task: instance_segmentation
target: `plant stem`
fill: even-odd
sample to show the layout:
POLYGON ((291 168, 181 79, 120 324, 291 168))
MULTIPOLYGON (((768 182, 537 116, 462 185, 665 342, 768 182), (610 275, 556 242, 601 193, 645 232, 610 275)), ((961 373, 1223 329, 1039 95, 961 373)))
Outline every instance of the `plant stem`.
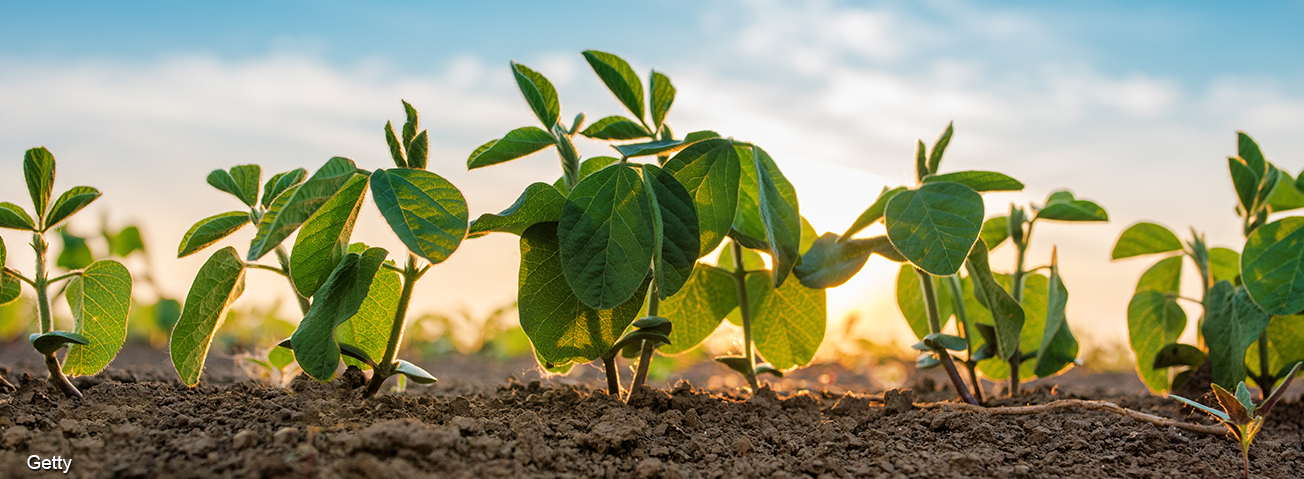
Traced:
POLYGON ((376 394, 387 379, 394 374, 395 360, 404 330, 406 316, 415 283, 424 271, 416 268, 416 256, 409 252, 407 263, 404 269, 403 278, 403 287, 396 310, 389 338, 383 358, 377 363, 377 367, 368 384, 364 397, 370 397, 376 394))
POLYGON ((295 295, 301 309, 301 313, 306 314, 311 305, 308 298, 298 291, 291 276, 289 261, 289 256, 283 246, 278 245, 275 250, 278 260, 280 264, 282 273, 290 284, 291 288, 295 295))
MULTIPOLYGON (((940 333, 942 328, 936 294, 931 275, 919 268, 914 268, 920 279, 928 317, 930 333, 940 333)), ((933 350, 940 360, 958 395, 968 404, 978 404, 960 376, 946 348, 938 348, 933 350)))
POLYGON ((736 241, 731 241, 734 264, 734 276, 744 337, 744 354, 748 365, 748 369, 745 375, 749 385, 753 392, 760 389, 755 370, 755 359, 752 345, 751 314, 746 281, 746 270, 743 260, 742 246, 736 241))
MULTIPOLYGON (((48 287, 50 285, 46 268, 46 257, 48 249, 48 244, 41 233, 34 233, 32 246, 35 252, 36 274, 33 280, 33 285, 36 292, 41 332, 43 334, 54 331, 48 287)), ((59 358, 52 352, 44 355, 44 360, 50 375, 49 381, 67 397, 81 399, 82 395, 62 372, 59 358)))
MULTIPOLYGON (((967 356, 972 359, 974 352, 974 348, 969 336, 967 312, 963 300, 963 289, 958 275, 946 276, 943 282, 947 287, 951 297, 954 311, 958 321, 958 330, 965 339, 968 346, 967 356)), ((983 403, 983 393, 981 384, 976 373, 976 363, 966 359, 963 363, 968 371, 973 389, 973 394, 977 403, 983 403)))
MULTIPOLYGON (((1022 306, 1026 271, 1025 272, 1026 251, 1031 239, 1035 222, 1035 219, 1028 222, 1028 229, 1022 241, 1016 241, 1016 263, 1011 282, 1011 297, 1022 306)), ((1010 398, 1019 394, 1020 378, 1020 370, 1022 362, 1022 351, 1017 346, 1008 362, 1010 366, 1010 373, 1007 393, 1010 398)))
POLYGON ((1258 338, 1259 366, 1259 373, 1255 383, 1259 384, 1261 400, 1265 400, 1272 390, 1277 378, 1273 377, 1274 373, 1269 370, 1270 366, 1269 357, 1267 353, 1268 343, 1267 329, 1265 328, 1258 338))
POLYGON ((621 390, 619 373, 614 355, 602 357, 604 368, 606 375, 609 395, 619 397, 621 390))
MULTIPOLYGON (((655 343, 646 340, 642 342, 638 367, 632 384, 630 397, 632 398, 634 393, 644 386, 648 373, 653 354, 655 350, 655 343)), ((656 282, 657 281, 653 281, 649 289, 648 308, 648 316, 657 316, 659 308, 659 293, 656 282)))

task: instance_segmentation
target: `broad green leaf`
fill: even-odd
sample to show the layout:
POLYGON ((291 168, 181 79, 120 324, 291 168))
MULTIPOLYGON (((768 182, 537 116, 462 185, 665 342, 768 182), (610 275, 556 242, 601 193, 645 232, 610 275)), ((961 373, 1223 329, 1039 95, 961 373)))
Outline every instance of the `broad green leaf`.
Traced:
MULTIPOLYGON (((802 224, 795 191, 766 152, 758 147, 753 147, 755 171, 758 182, 757 186, 759 213, 774 262, 772 269, 776 288, 780 287, 800 259, 800 248, 802 224)), ((770 360, 776 364, 780 362, 770 360)))
POLYGON ((387 144, 391 153, 391 157, 397 167, 402 168, 409 167, 403 151, 403 147, 396 134, 391 121, 387 121, 384 130, 387 144))
POLYGON ((199 221, 184 235, 178 249, 178 258, 187 256, 217 242, 250 223, 250 217, 248 212, 238 211, 233 211, 212 216, 199 221))
POLYGON ((992 316, 997 333, 997 347, 1000 358, 1009 360, 1019 348, 1021 332, 1025 329, 1025 311, 996 280, 991 271, 988 259, 988 252, 985 244, 977 244, 972 249, 965 264, 970 276, 974 279, 974 292, 980 299, 992 316))
POLYGON ((55 265, 68 270, 82 269, 90 265, 94 260, 93 254, 87 245, 86 239, 69 233, 65 230, 61 230, 62 249, 56 260, 55 265))
MULTIPOLYGON (((381 268, 374 276, 366 297, 359 307, 356 314, 335 328, 338 343, 354 345, 374 361, 379 361, 384 355, 396 313, 403 285, 399 273, 381 268)), ((347 356, 344 360, 347 365, 363 367, 363 362, 347 356)))
POLYGON ((1273 164, 1267 163, 1268 169, 1267 173, 1261 178, 1256 188, 1255 197, 1256 212, 1264 210, 1269 204, 1269 200, 1276 187, 1281 181, 1282 172, 1273 164))
POLYGON ((714 251, 724 239, 733 224, 739 201, 740 158, 731 141, 726 139, 709 139, 694 144, 676 154, 665 165, 665 170, 673 174, 680 184, 684 186, 694 199, 698 220, 700 257, 714 251))
POLYGON ((819 235, 814 228, 804 216, 800 218, 801 220, 801 239, 798 251, 799 255, 805 255, 813 246, 819 235))
POLYGON ((953 134, 953 122, 949 122, 946 129, 934 144, 929 156, 927 169, 930 174, 935 174, 938 170, 945 151, 953 134))
POLYGON ((1179 251, 1183 249, 1183 245, 1176 235, 1166 228, 1155 223, 1141 222, 1129 227, 1121 234, 1114 247, 1111 256, 1113 260, 1142 255, 1179 251))
POLYGON ((989 251, 993 250, 1004 242, 1009 236, 1008 216, 998 216, 986 220, 981 229, 980 236, 989 251))
MULTIPOLYGON (((578 179, 581 180, 596 172, 601 170, 606 167, 619 161, 619 159, 609 156, 590 157, 580 162, 578 179)), ((552 186, 564 196, 569 194, 570 190, 566 185, 565 178, 563 177, 557 179, 552 186)))
MULTIPOLYGON (((420 128, 419 123, 419 116, 417 110, 409 103, 404 100, 400 100, 405 112, 405 122, 402 131, 402 141, 405 146, 410 144, 417 136, 420 128)), ((408 165, 411 166, 410 160, 408 165)))
POLYGON ((885 212, 887 235, 896 249, 917 266, 929 273, 940 276, 952 275, 958 272, 977 241, 980 234, 984 211, 981 196, 969 187, 955 183, 942 182, 925 184, 914 190, 902 192, 888 202, 885 212))
POLYGON ((651 164, 645 164, 643 168, 643 176, 649 192, 657 207, 655 216, 660 222, 659 246, 653 252, 658 277, 657 292, 662 299, 674 294, 687 282, 699 256, 699 242, 698 221, 693 198, 671 173, 651 164))
POLYGON ((1037 351, 1034 374, 1039 377, 1047 377, 1058 373, 1077 359, 1079 345, 1071 332, 1066 320, 1066 306, 1068 298, 1068 292, 1059 273, 1059 269, 1054 254, 1052 254, 1051 272, 1048 284, 1047 311, 1041 343, 1037 351))
POLYGON ((396 360, 396 365, 395 372, 403 375, 415 382, 419 384, 432 384, 438 380, 428 372, 416 365, 405 360, 396 360))
POLYGON ((1251 299, 1245 288, 1235 287, 1229 282, 1221 281, 1212 287, 1204 300, 1205 317, 1201 329, 1209 351, 1209 357, 1213 370, 1213 382, 1228 388, 1244 380, 1246 374, 1245 363, 1246 349, 1259 338, 1273 316, 1262 310, 1251 299))
POLYGON ((728 314, 738 306, 738 301, 735 281, 731 272, 720 268, 700 263, 694 270, 688 281, 678 293, 662 301, 658 313, 671 320, 673 326, 669 335, 672 342, 657 349, 661 354, 673 355, 688 351, 696 347, 716 330, 728 314))
POLYGON ((29 231, 35 231, 36 227, 36 223, 22 208, 15 204, 6 202, 0 203, 0 228, 5 228, 29 231))
POLYGON ((270 207, 258 223, 258 230, 251 244, 248 260, 255 261, 274 249, 314 213, 352 177, 358 172, 354 161, 340 157, 334 157, 305 182, 287 190, 275 199, 270 207))
POLYGON ((367 191, 368 176, 356 175, 347 182, 305 222, 296 238, 289 261, 291 278, 297 291, 305 297, 312 297, 348 250, 353 229, 367 191))
POLYGON ((866 209, 840 237, 838 241, 846 241, 859 232, 883 218, 887 203, 898 194, 908 190, 906 187, 899 187, 891 189, 884 187, 873 204, 866 209))
POLYGON ((357 314, 368 295, 370 287, 388 252, 380 248, 369 248, 360 255, 356 253, 347 254, 323 284, 309 309, 291 337, 297 361, 304 373, 320 381, 327 381, 333 378, 341 360, 340 348, 335 333, 337 327, 357 314))
POLYGON ((969 187, 978 192, 999 191, 1020 191, 1024 188, 1024 184, 1013 178, 1001 173, 988 171, 964 171, 942 174, 933 174, 924 178, 923 183, 949 182, 962 184, 969 187))
POLYGON ((1254 173, 1257 178, 1261 178, 1268 170, 1268 164, 1258 145, 1249 135, 1242 131, 1238 131, 1238 155, 1254 173))
POLYGON ((462 193, 452 184, 438 175, 424 170, 402 169, 383 170, 378 168, 371 174, 371 189, 374 201, 391 228, 410 251, 434 264, 444 261, 456 250, 466 235, 468 227, 468 209, 462 193))
POLYGON ((585 362, 597 359, 606 353, 635 318, 641 309, 649 282, 645 277, 629 300, 613 309, 597 310, 586 306, 573 292, 564 277, 561 250, 556 223, 539 223, 525 230, 521 238, 521 256, 518 295, 520 323, 544 365, 562 366, 574 362, 585 362))
POLYGON ((72 215, 87 206, 101 195, 100 191, 94 188, 86 186, 77 186, 62 194, 53 204, 46 220, 44 228, 48 230, 57 226, 72 215))
POLYGON ((50 354, 70 344, 89 345, 91 341, 80 334, 64 331, 53 331, 45 334, 34 333, 29 336, 29 341, 37 351, 44 355, 50 354))
POLYGON ((115 235, 110 243, 110 248, 113 254, 122 257, 126 257, 136 251, 140 251, 144 252, 146 249, 138 226, 129 226, 124 228, 115 235))
POLYGON ((1277 315, 1291 314, 1304 310, 1304 216, 1281 219, 1255 229, 1246 240, 1240 264, 1243 284, 1258 305, 1268 312, 1277 315))
POLYGON ((666 140, 665 139, 638 143, 618 145, 612 145, 612 148, 618 151, 622 157, 631 158, 658 155, 666 155, 683 149, 692 144, 692 143, 685 140, 666 140))
POLYGON ((1129 303, 1127 313, 1130 345, 1137 359, 1136 366, 1142 381, 1155 393, 1166 391, 1170 388, 1168 369, 1157 369, 1153 367, 1155 357, 1165 345, 1175 342, 1185 328, 1187 321, 1186 313, 1177 303, 1175 298, 1159 291, 1147 290, 1135 294, 1129 303))
POLYGON ((1259 184, 1259 176, 1241 158, 1229 157, 1228 160, 1229 172, 1239 201, 1243 210, 1252 213, 1254 210, 1254 202, 1259 184))
POLYGON ((1235 251, 1228 248, 1218 247, 1209 249, 1209 262, 1214 283, 1222 280, 1234 281, 1236 277, 1240 276, 1240 254, 1235 251))
POLYGON ((1160 349, 1153 362, 1153 367, 1157 369, 1178 366, 1198 367, 1206 361, 1208 356, 1205 352, 1194 346, 1177 343, 1171 343, 1160 349))
MULTIPOLYGON (((1287 316, 1274 316, 1265 331, 1268 341, 1269 373, 1278 374, 1295 363, 1304 359, 1304 315, 1289 315, 1287 316)), ((1256 342, 1247 349, 1246 356, 1246 364, 1250 372, 1254 374, 1261 374, 1258 343, 1256 342)), ((1284 379, 1280 375, 1277 379, 1284 379)))
POLYGON ((626 165, 616 165, 599 171, 583 179, 570 194, 563 208, 558 230, 561 249, 561 259, 567 283, 584 304, 595 309, 611 309, 628 301, 645 279, 653 258, 654 240, 650 198, 637 171, 626 165))
POLYGON ((276 198, 291 187, 300 183, 307 177, 307 170, 303 168, 299 168, 286 172, 277 174, 271 177, 264 186, 261 204, 264 208, 268 208, 276 198))
POLYGON ((21 295, 21 289, 22 285, 20 279, 9 271, 0 272, 0 306, 5 306, 10 304, 17 300, 21 295))
MULTIPOLYGON (((744 247, 742 250, 742 262, 745 270, 750 271, 766 269, 765 261, 760 254, 753 250, 744 247)), ((735 261, 733 255, 732 242, 726 242, 717 260, 717 267, 731 272, 735 270, 735 261)))
POLYGON ((281 371, 294 362, 293 350, 285 347, 273 347, 268 353, 268 363, 279 371, 281 371))
POLYGON ((1276 184, 1269 197, 1268 202, 1272 212, 1280 212, 1292 210, 1304 207, 1304 194, 1295 185, 1297 180, 1291 176, 1288 172, 1282 171, 1276 184))
POLYGON ((746 280, 750 291, 757 288, 765 293, 761 295, 748 295, 752 308, 752 332, 757 351, 776 369, 785 370, 804 365, 811 361, 824 337, 827 320, 825 291, 821 289, 811 289, 801 285, 799 281, 788 281, 774 289, 770 271, 748 273, 746 280), (756 287, 751 283, 760 283, 756 287))
POLYGON ((220 190, 231 194, 242 202, 251 207, 255 205, 258 199, 259 184, 261 180, 261 169, 258 164, 233 166, 229 171, 225 170, 214 170, 207 176, 207 183, 220 190))
POLYGON ((118 353, 126 337, 127 323, 131 300, 132 278, 127 268, 117 261, 105 260, 93 263, 69 283, 65 294, 74 320, 74 331, 91 341, 87 345, 74 344, 70 346, 63 367, 63 372, 74 377, 95 374, 107 366, 118 353))
POLYGON ((38 219, 45 219, 52 191, 56 170, 55 160, 51 152, 43 146, 27 150, 24 155, 23 167, 26 184, 33 203, 35 212, 38 219))
POLYGON ((559 103, 556 91, 552 84, 542 75, 523 65, 511 62, 511 68, 519 89, 532 110, 545 129, 550 129, 557 124, 560 111, 559 103))
POLYGON ((629 140, 648 137, 649 133, 641 124, 621 116, 608 116, 594 123, 579 134, 589 138, 605 140, 629 140))
POLYGON ((557 140, 546 131, 532 126, 527 126, 510 131, 503 138, 489 141, 475 150, 467 160, 467 169, 474 169, 505 162, 532 154, 555 144, 557 140))
POLYGON ((1135 289, 1135 293, 1140 293, 1144 291, 1154 291, 1176 295, 1180 293, 1180 284, 1183 261, 1183 256, 1173 256, 1160 261, 1146 270, 1140 278, 1135 289))
POLYGON ((1083 222, 1100 221, 1108 221, 1108 213, 1101 207, 1092 201, 1075 199, 1069 191, 1060 191, 1052 194, 1046 203, 1036 214, 1036 219, 1083 222))
MULTIPOLYGON (((904 264, 899 268, 896 280, 895 294, 897 306, 917 338, 922 339, 932 332, 929 325, 929 320, 920 279, 912 264, 904 264)), ((948 289, 939 284, 938 279, 930 277, 934 284, 934 290, 939 311, 939 322, 944 330, 954 312, 954 304, 948 289)))
POLYGON ((408 145, 406 150, 407 154, 407 167, 417 169, 425 169, 428 161, 429 145, 427 130, 423 130, 416 135, 408 145))
POLYGON ((651 117, 655 128, 660 129, 664 121, 665 116, 673 103, 676 94, 676 90, 668 77, 661 73, 653 70, 651 74, 649 82, 651 93, 650 107, 651 111, 651 117))
MULTIPOLYGON (((1020 364, 1019 374, 1022 379, 1030 379, 1036 377, 1036 366, 1035 355, 1040 347, 1045 334, 1046 319, 1048 315, 1049 285, 1048 277, 1040 274, 1028 274, 1024 278, 1022 310, 1024 314, 1024 321, 1018 340, 1019 352, 1023 359, 1020 364)), ((993 348, 996 357, 979 361, 979 371, 990 379, 997 380, 1008 379, 1010 371, 1008 360, 1000 357, 998 348, 993 348)), ((990 326, 999 344, 999 336, 989 310, 975 300, 966 310, 975 330, 980 326, 990 326)), ((994 274, 995 281, 1006 291, 1012 290, 1012 276, 1007 274, 994 274)), ((969 336, 974 338, 974 351, 981 351, 988 343, 980 330, 969 336)), ((974 287, 970 284, 969 291, 974 287)))
POLYGON ((182 382, 188 386, 197 386, 214 335, 227 313, 232 303, 240 296, 244 289, 244 263, 234 248, 228 246, 214 253, 199 270, 187 295, 181 315, 172 331, 170 339, 170 356, 182 382))
POLYGON ((839 242, 839 236, 834 233, 826 233, 817 239, 809 250, 802 256, 801 261, 794 269, 794 274, 807 288, 824 289, 842 285, 861 270, 871 254, 889 240, 884 235, 866 239, 854 239, 849 241, 839 242))
POLYGON ((628 110, 636 117, 640 119, 644 118, 644 97, 641 82, 637 75, 627 62, 615 55, 609 53, 593 50, 585 50, 582 54, 595 72, 602 80, 607 87, 628 110))
POLYGON ((469 224, 468 237, 474 238, 493 232, 504 232, 519 235, 527 228, 537 223, 558 221, 566 198, 553 186, 545 183, 537 182, 528 186, 516 202, 498 214, 488 213, 484 214, 469 224))

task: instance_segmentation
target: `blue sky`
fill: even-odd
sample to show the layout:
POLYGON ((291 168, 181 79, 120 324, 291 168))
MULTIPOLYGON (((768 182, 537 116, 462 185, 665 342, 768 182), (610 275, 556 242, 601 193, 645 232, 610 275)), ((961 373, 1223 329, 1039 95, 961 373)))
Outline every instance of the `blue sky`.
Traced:
MULTIPOLYGON (((1121 229, 1138 220, 1156 220, 1184 233, 1190 225, 1208 232, 1212 244, 1240 247, 1224 156, 1234 153, 1235 130, 1249 130, 1272 160, 1294 175, 1304 166, 1304 32, 1304 2, 792 2, 719 0, 634 2, 307 2, 5 2, 0 5, 0 156, 2 201, 25 199, 18 170, 23 149, 46 144, 60 160, 59 188, 91 183, 106 192, 98 204, 115 221, 144 221, 164 277, 181 297, 203 256, 174 260, 168 252, 194 220, 235 208, 221 193, 207 191, 202 178, 211 169, 258 161, 268 172, 319 165, 332 155, 350 156, 369 168, 387 164, 380 129, 386 119, 400 118, 399 97, 415 103, 432 135, 432 168, 463 187, 474 215, 509 205, 524 185, 558 176, 551 154, 466 173, 465 157, 478 145, 533 121, 506 69, 509 59, 524 63, 550 77, 561 93, 564 119, 582 111, 593 118, 621 112, 578 55, 589 47, 620 54, 644 75, 652 67, 669 74, 680 92, 669 120, 680 131, 708 128, 765 145, 796 184, 805 213, 820 231, 841 231, 884 185, 911 182, 909 160, 916 137, 930 141, 953 119, 957 129, 944 168, 1004 170, 1028 184, 1026 192, 989 197, 989 214, 1066 187, 1107 207, 1113 219, 1108 225, 1040 225, 1031 256, 1046 257, 1055 243, 1073 296, 1070 323, 1100 341, 1126 338, 1126 300, 1146 261, 1108 262, 1108 251, 1121 229)), ((471 241, 428 282, 418 307, 485 311, 514 298, 516 247, 512 236, 471 241)), ((892 266, 874 261, 854 282, 830 292, 831 317, 859 311, 890 336, 906 331, 891 300, 892 266)), ((378 219, 364 216, 358 234, 366 241, 399 248, 378 219)), ((272 280, 253 280, 246 301, 270 300, 284 288, 272 280)), ((605 154, 605 145, 580 144, 585 155, 605 154)), ((98 229, 93 218, 72 228, 98 229)), ((243 247, 250 232, 228 242, 243 247)), ((10 245, 24 240, 4 232, 10 245)))

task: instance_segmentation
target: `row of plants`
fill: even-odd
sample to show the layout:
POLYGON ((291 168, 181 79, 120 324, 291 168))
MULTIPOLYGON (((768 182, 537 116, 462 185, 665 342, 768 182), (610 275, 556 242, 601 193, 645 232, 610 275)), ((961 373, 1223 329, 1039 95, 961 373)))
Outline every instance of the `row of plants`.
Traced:
MULTIPOLYGON (((510 70, 538 126, 522 126, 480 146, 467 159, 468 170, 500 165, 552 148, 559 159, 561 176, 530 184, 509 208, 472 219, 461 191, 428 168, 429 140, 416 109, 405 101, 402 128, 387 122, 383 130, 393 167, 365 169, 346 157, 332 158, 310 175, 304 168, 264 176, 258 164, 213 171, 206 182, 240 202, 233 210, 201 219, 183 236, 177 256, 194 255, 250 225, 256 232, 246 252, 228 246, 210 253, 181 304, 163 297, 155 308, 171 310, 171 358, 183 384, 198 385, 215 333, 244 289, 245 273, 282 275, 303 316, 293 333, 278 344, 278 364, 293 359, 306 375, 325 382, 335 377, 342 364, 373 371, 365 395, 375 395, 390 376, 429 384, 435 376, 398 357, 415 283, 467 240, 498 232, 520 236, 519 321, 542 367, 557 373, 594 360, 602 364, 611 394, 623 392, 617 356, 637 361, 629 392, 643 386, 653 354, 675 355, 694 349, 728 320, 742 328, 741 352, 716 359, 743 376, 754 390, 764 374, 776 375, 811 362, 826 332, 825 289, 841 285, 860 271, 873 254, 901 264, 895 290, 897 303, 918 340, 918 368, 942 367, 961 399, 975 405, 986 396, 980 377, 1007 382, 1006 394, 1017 394, 1021 381, 1058 374, 1077 362, 1078 344, 1067 323, 1068 290, 1056 257, 1031 259, 1027 253, 1039 222, 1108 222, 1104 207, 1060 190, 1036 204, 1011 204, 1007 212, 988 217, 982 193, 1023 190, 1023 183, 1001 172, 940 170, 954 131, 950 125, 932 146, 917 142, 915 185, 886 188, 843 233, 817 233, 801 215, 797 193, 773 157, 758 144, 705 130, 678 135, 666 120, 677 93, 668 76, 653 70, 645 82, 621 57, 588 50, 582 56, 626 111, 587 124, 583 112, 564 123, 557 91, 544 75, 513 61, 510 70), (404 249, 394 252, 350 240, 368 192, 404 249), (612 155, 580 158, 575 136, 612 144, 612 155), (1016 260, 1004 273, 990 263, 990 253, 1008 244, 1016 260), (881 222, 882 235, 861 235, 881 222)), ((1229 390, 1246 378, 1267 392, 1293 379, 1304 353, 1300 269, 1304 254, 1304 216, 1269 220, 1270 214, 1304 206, 1304 185, 1266 160, 1252 139, 1241 133, 1238 156, 1228 159, 1247 241, 1242 251, 1207 247, 1201 234, 1184 243, 1162 225, 1141 222, 1125 230, 1114 250, 1114 259, 1151 254, 1169 254, 1142 276, 1128 311, 1129 329, 1142 380, 1158 393, 1180 385, 1199 367, 1208 367, 1216 385, 1229 390), (1199 345, 1176 344, 1186 322, 1180 290, 1181 263, 1187 256, 1197 264, 1203 287, 1199 345)), ((80 396, 66 376, 93 374, 112 361, 124 339, 134 278, 121 261, 63 258, 77 247, 60 225, 100 196, 93 187, 77 186, 52 201, 55 159, 44 147, 26 153, 23 168, 35 215, 12 203, 0 203, 0 226, 30 232, 37 262, 30 277, 7 267, 0 279, 0 304, 18 299, 23 283, 34 289, 41 330, 30 339, 64 394, 80 396), (63 294, 73 312, 74 331, 55 331, 50 311, 51 297, 63 294), (66 247, 56 264, 68 272, 51 277, 46 234, 61 233, 66 247)), ((132 246, 111 247, 118 257, 132 254, 132 246)))

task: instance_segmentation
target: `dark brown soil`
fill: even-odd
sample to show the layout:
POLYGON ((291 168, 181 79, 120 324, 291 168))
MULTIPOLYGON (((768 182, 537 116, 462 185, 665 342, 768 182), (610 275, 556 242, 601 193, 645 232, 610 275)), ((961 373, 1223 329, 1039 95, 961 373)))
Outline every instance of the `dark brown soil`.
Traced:
MULTIPOLYGON (((76 381, 86 395, 81 403, 62 398, 41 379, 9 377, 19 389, 0 395, 0 477, 47 477, 58 472, 28 470, 28 456, 71 458, 70 477, 919 477, 924 478, 1011 477, 1241 477, 1240 449, 1228 437, 1196 435, 1171 428, 1160 428, 1101 412, 1064 411, 1025 416, 997 416, 939 408, 924 410, 911 406, 912 391, 868 395, 802 390, 777 393, 765 388, 753 397, 738 391, 705 391, 685 383, 637 397, 630 406, 588 386, 560 378, 486 388, 447 384, 363 400, 350 375, 325 386, 299 377, 285 390, 243 380, 188 389, 161 373, 132 374, 114 371, 76 381)), ((1304 470, 1304 406, 1297 399, 1280 405, 1250 452, 1254 477, 1298 478, 1304 470)), ((1101 379, 1088 396, 1162 416, 1205 422, 1205 417, 1178 409, 1171 400, 1141 395, 1109 397, 1126 375, 1101 379)), ((1026 395, 997 404, 1041 403, 1080 395, 1084 389, 1041 386, 1026 395)), ((924 380, 916 397, 930 399, 949 395, 936 382, 924 380)))

